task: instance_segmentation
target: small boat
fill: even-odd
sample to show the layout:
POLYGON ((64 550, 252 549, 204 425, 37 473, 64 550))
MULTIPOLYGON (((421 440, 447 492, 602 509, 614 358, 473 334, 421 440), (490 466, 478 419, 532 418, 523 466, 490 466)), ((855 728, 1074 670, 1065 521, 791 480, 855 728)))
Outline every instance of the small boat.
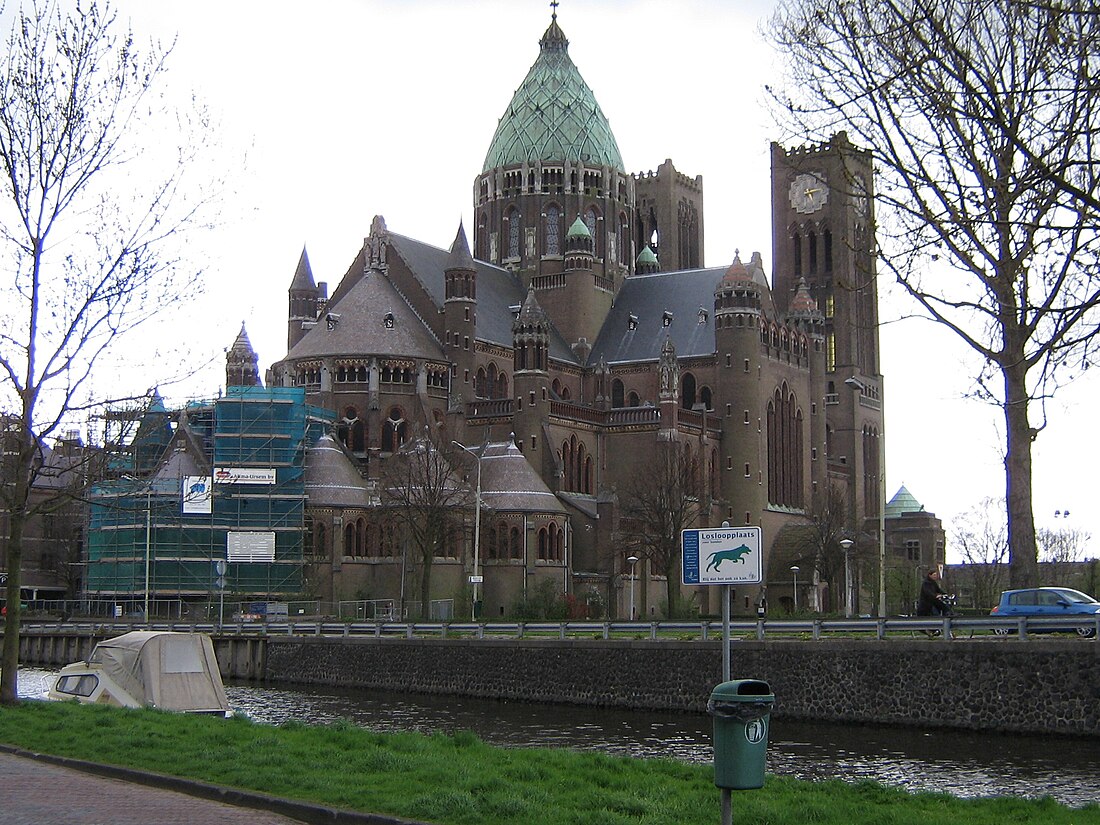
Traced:
POLYGON ((84 703, 131 707, 150 707, 177 712, 228 715, 229 707, 211 639, 207 634, 152 631, 134 631, 98 643, 88 660, 67 665, 59 673, 47 696, 54 700, 74 700, 84 703))

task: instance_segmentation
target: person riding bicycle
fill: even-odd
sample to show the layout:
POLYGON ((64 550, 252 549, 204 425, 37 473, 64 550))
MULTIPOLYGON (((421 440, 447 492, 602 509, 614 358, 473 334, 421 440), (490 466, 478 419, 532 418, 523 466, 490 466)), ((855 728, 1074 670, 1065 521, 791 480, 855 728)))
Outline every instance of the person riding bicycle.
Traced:
POLYGON ((947 600, 949 595, 939 585, 941 576, 938 566, 930 569, 922 584, 917 605, 917 616, 949 615, 950 607, 947 600))

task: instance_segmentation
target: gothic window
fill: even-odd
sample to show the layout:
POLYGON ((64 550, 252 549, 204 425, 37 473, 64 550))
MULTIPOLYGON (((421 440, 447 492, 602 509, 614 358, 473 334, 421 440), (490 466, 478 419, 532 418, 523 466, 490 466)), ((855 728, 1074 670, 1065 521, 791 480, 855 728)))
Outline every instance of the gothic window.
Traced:
POLYGON ((799 233, 795 232, 792 239, 792 247, 794 268, 794 272, 796 276, 804 274, 802 270, 802 252, 801 237, 799 233))
POLYGON ((832 234, 829 229, 823 229, 823 236, 824 270, 827 273, 832 272, 833 266, 832 234))
POLYGON ((637 393, 631 390, 627 398, 627 406, 632 407, 636 407, 640 406, 640 399, 637 393))
POLYGON ((803 507, 803 418, 794 395, 784 383, 775 392, 767 407, 768 500, 771 504, 799 509, 803 507))
POLYGON ((818 268, 817 237, 815 232, 811 231, 808 234, 808 244, 809 272, 816 275, 818 268))
POLYGON ((391 409, 389 415, 382 425, 382 451, 387 452, 396 452, 406 440, 408 423, 404 419, 402 411, 396 407, 391 409))
POLYGON ((490 398, 491 396, 487 380, 486 372, 484 368, 479 368, 476 373, 474 387, 475 396, 479 398, 490 398))
POLYGON ((595 257, 599 258, 603 257, 603 245, 601 237, 600 224, 600 216, 594 207, 589 207, 584 214, 584 221, 593 239, 593 250, 595 257))
POLYGON ((537 556, 539 560, 547 560, 548 556, 548 546, 549 540, 548 531, 545 527, 539 529, 538 533, 537 556))
POLYGON ((520 258, 522 228, 520 214, 517 209, 513 208, 506 214, 507 234, 507 252, 506 257, 511 258, 520 258))
POLYGON ((696 378, 690 373, 685 373, 681 381, 681 405, 683 409, 690 410, 693 408, 696 402, 696 378))
POLYGON ((355 543, 356 531, 354 523, 349 523, 345 526, 344 533, 344 541, 343 556, 353 556, 355 552, 355 543))
POLYGON ((713 411, 712 392, 708 386, 703 386, 700 391, 700 401, 704 404, 706 411, 713 411))
POLYGON ((512 526, 509 532, 509 548, 511 559, 523 559, 523 550, 520 531, 518 527, 512 526))
POLYGON ((505 373, 502 370, 497 377, 495 398, 502 399, 507 398, 509 394, 508 385, 508 379, 505 373))
POLYGON ((362 453, 366 450, 364 425, 355 407, 350 406, 345 409, 343 419, 337 424, 337 435, 351 453, 362 453))
POLYGON ((488 215, 483 212, 480 216, 476 234, 476 244, 475 257, 480 260, 489 260, 488 237, 488 215))
POLYGON ((561 210, 556 205, 552 205, 546 208, 545 227, 545 243, 544 254, 550 256, 556 256, 561 254, 561 210))
POLYGON ((612 383, 612 407, 619 408, 624 406, 624 386, 622 380, 615 378, 612 383))
POLYGON ((871 426, 865 426, 862 433, 863 445, 863 485, 864 513, 877 513, 879 509, 879 457, 880 441, 877 429, 871 426))
POLYGON ((629 223, 625 213, 620 213, 619 217, 618 238, 618 250, 620 263, 629 264, 631 257, 629 223))

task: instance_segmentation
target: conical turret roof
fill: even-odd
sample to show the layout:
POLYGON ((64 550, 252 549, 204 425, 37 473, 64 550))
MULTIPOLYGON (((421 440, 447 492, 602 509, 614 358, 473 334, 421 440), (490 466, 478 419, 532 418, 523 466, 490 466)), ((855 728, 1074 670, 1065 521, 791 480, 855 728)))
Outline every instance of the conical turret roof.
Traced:
POLYGON ((476 271, 476 267, 467 239, 462 221, 460 222, 456 236, 450 248, 447 263, 447 270, 455 270, 476 271))
POLYGON ((590 89, 568 55, 568 41, 557 22, 556 15, 540 41, 540 53, 500 120, 485 159, 483 170, 523 163, 533 164, 539 161, 583 163, 590 166, 605 165, 621 171, 624 167, 620 152, 608 121, 590 89))
POLYGON ((315 290, 316 286, 307 255, 306 249, 303 245, 302 253, 290 286, 290 291, 296 291, 315 290))
POLYGON ((885 507, 885 517, 894 517, 899 516, 905 513, 920 512, 924 509, 907 488, 903 485, 885 507))

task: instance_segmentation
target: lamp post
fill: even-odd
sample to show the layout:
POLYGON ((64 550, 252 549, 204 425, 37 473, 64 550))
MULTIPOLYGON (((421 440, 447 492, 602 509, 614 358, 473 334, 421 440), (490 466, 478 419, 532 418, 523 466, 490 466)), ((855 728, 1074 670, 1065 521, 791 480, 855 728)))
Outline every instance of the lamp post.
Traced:
POLYGON ((145 513, 146 517, 145 534, 144 606, 144 621, 149 624, 150 594, 151 541, 151 486, 148 486, 145 513))
POLYGON ((640 559, 636 556, 632 555, 627 557, 626 561, 630 564, 631 572, 630 603, 629 620, 633 622, 635 609, 635 566, 640 559))
POLYGON ((854 543, 851 539, 846 538, 839 541, 839 545, 842 549, 844 556, 844 570, 845 592, 844 596, 845 616, 849 618, 852 616, 852 601, 851 596, 852 586, 850 566, 850 550, 854 543))
MULTIPOLYGON (((886 545, 885 522, 885 501, 886 495, 884 445, 884 415, 880 420, 877 469, 878 473, 879 498, 878 527, 879 564, 879 600, 878 615, 882 618, 886 618, 886 545)), ((843 382, 861 397, 867 386, 859 379, 854 376, 850 376, 843 382)))
POLYGON ((471 610, 471 621, 477 621, 478 593, 478 585, 483 580, 479 573, 480 518, 481 500, 481 459, 485 444, 481 447, 482 453, 469 448, 456 441, 452 441, 453 445, 475 457, 477 466, 475 505, 474 556, 473 572, 470 578, 473 589, 473 596, 471 610))
POLYGON ((793 575, 793 606, 795 613, 798 609, 798 594, 797 587, 799 567, 796 565, 790 568, 793 575))

